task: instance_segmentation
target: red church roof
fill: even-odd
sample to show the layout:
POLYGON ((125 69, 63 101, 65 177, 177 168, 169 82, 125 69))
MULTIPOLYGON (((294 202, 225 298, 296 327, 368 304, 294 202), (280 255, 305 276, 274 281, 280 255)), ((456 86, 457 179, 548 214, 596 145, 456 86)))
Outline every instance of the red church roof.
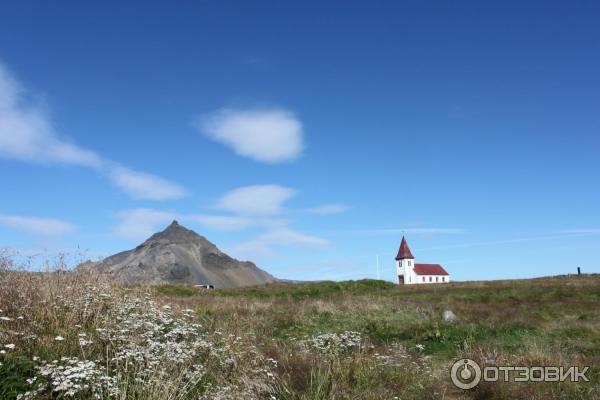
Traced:
POLYGON ((414 264, 414 272, 418 275, 449 275, 445 269, 441 265, 437 264, 414 264))
POLYGON ((404 237, 403 235, 396 259, 397 260, 409 258, 414 259, 413 255, 412 254, 404 237))

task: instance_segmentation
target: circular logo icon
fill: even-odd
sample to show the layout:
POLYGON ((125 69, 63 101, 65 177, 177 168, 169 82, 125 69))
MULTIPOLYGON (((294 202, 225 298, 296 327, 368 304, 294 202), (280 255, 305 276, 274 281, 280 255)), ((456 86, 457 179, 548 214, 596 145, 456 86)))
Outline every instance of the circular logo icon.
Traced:
POLYGON ((465 358, 456 361, 451 368, 451 379, 456 387, 467 390, 474 387, 481 381, 481 368, 474 360, 465 358))

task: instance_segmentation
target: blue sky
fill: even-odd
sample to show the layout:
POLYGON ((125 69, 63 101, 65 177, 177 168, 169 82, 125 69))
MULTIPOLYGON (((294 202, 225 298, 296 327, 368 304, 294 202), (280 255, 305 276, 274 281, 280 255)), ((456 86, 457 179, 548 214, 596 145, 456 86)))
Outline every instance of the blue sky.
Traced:
POLYGON ((375 257, 379 254, 382 279, 394 280, 393 258, 404 232, 418 262, 440 262, 457 280, 513 278, 572 273, 578 265, 586 272, 600 272, 600 73, 600 5, 592 1, 532 2, 324 2, 144 2, 16 2, 1 6, 0 19, 0 244, 24 255, 83 251, 92 259, 132 247, 176 218, 237 258, 250 259, 278 277, 296 279, 355 279, 375 276, 375 257))

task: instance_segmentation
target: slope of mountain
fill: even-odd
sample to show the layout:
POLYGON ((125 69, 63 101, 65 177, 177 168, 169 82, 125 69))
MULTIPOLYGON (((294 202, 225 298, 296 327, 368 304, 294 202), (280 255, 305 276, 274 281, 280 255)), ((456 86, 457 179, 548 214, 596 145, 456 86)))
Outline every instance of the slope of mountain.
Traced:
POLYGON ((232 258, 222 252, 212 243, 202 236, 193 231, 186 228, 173 221, 164 231, 156 233, 136 248, 113 255, 97 262, 87 261, 76 268, 80 271, 96 270, 126 283, 174 284, 211 284, 218 288, 236 287, 256 285, 276 281, 274 277, 259 268, 253 263, 247 261, 243 262, 232 258))

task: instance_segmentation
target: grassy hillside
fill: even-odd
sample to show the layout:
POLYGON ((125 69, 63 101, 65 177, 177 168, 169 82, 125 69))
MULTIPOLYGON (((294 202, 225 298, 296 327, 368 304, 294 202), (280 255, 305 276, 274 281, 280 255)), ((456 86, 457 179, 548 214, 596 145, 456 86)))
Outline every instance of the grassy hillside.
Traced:
POLYGON ((35 275, 10 271, 0 265, 0 356, 0 399, 22 398, 213 399, 549 399, 600 399, 600 276, 564 277, 517 281, 457 283, 437 286, 401 287, 382 281, 328 282, 293 284, 281 283, 252 288, 204 291, 182 286, 128 287, 116 285, 97 277, 72 274, 35 275), (481 383, 475 390, 463 391, 454 387, 449 378, 450 365, 461 356, 496 365, 568 365, 591 366, 588 383, 481 383), (458 319, 446 323, 441 317, 443 310, 452 310, 458 319))

